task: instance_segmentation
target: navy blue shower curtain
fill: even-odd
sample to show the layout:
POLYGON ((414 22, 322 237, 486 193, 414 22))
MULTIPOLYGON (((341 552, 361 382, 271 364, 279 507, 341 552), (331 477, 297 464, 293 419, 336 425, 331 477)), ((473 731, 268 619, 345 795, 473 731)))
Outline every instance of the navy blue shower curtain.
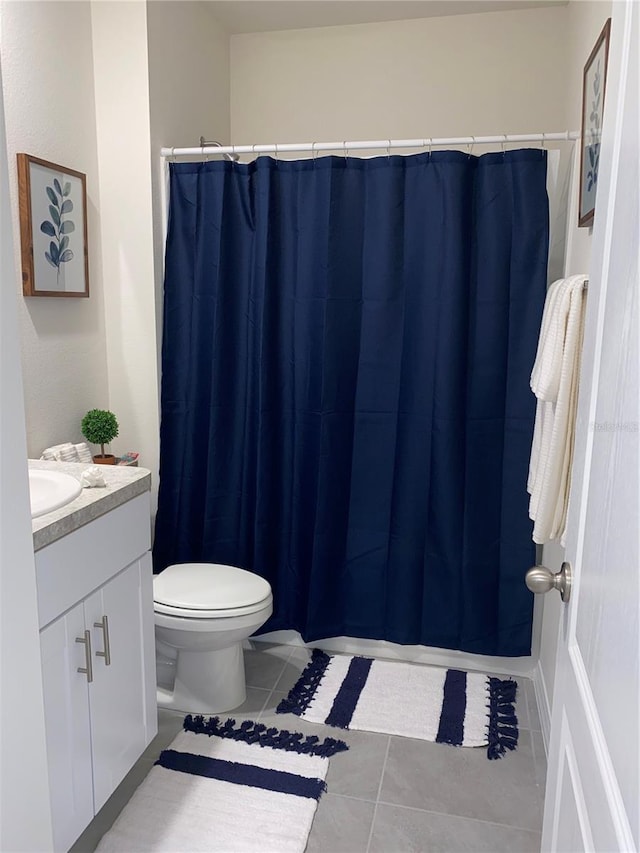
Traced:
POLYGON ((535 408, 529 384, 545 290, 548 231, 545 151, 523 150, 474 157, 455 151, 364 159, 333 157, 287 163, 263 157, 248 165, 223 162, 172 165, 164 306, 160 486, 154 550, 155 571, 177 562, 210 561, 245 567, 267 578, 274 591, 274 614, 263 630, 296 628, 307 641, 339 635, 442 647, 492 655, 524 655, 530 652, 532 601, 522 577, 534 558, 526 483, 535 408))

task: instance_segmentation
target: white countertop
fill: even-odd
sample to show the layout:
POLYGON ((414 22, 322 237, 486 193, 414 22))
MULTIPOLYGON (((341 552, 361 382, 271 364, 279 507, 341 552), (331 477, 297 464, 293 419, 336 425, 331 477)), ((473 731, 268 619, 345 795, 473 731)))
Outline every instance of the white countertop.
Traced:
MULTIPOLYGON (((32 519, 34 551, 37 551, 131 499, 149 490, 151 483, 151 475, 149 470, 132 466, 100 465, 100 469, 106 482, 106 487, 84 488, 78 497, 59 509, 32 519)), ((39 460, 29 460, 29 468, 33 470, 54 470, 70 474, 79 480, 81 473, 90 466, 86 463, 68 463, 39 460)))

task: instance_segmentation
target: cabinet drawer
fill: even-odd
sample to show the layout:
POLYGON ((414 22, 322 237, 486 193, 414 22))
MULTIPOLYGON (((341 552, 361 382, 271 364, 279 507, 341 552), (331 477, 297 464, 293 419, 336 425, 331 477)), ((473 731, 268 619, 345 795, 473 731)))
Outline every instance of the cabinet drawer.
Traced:
POLYGON ((131 500, 35 553, 39 624, 42 628, 107 581, 124 567, 132 563, 150 549, 150 498, 148 492, 131 500))

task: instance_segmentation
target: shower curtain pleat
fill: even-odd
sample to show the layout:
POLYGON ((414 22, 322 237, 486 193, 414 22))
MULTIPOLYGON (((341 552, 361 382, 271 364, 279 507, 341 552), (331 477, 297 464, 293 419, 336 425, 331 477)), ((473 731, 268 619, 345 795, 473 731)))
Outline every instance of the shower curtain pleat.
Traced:
POLYGON ((208 561, 241 566, 266 577, 274 590, 274 614, 263 630, 297 629, 306 641, 343 635, 501 655, 526 655, 530 650, 532 599, 522 580, 534 557, 525 491, 535 403, 528 386, 545 292, 548 237, 545 151, 522 150, 474 157, 457 152, 361 159, 338 157, 286 162, 263 157, 250 164, 214 163, 172 164, 164 312, 160 487, 154 551, 155 571, 177 562, 208 561))

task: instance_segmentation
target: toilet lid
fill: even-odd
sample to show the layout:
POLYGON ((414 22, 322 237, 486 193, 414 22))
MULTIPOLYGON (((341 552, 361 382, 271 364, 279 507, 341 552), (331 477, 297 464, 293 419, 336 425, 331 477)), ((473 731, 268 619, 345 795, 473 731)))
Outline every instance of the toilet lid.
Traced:
POLYGON ((162 572, 154 577, 154 602, 172 607, 200 611, 217 611, 244 608, 262 601, 271 595, 271 588, 268 582, 256 574, 239 568, 226 565, 206 563, 188 563, 169 566, 162 572))

